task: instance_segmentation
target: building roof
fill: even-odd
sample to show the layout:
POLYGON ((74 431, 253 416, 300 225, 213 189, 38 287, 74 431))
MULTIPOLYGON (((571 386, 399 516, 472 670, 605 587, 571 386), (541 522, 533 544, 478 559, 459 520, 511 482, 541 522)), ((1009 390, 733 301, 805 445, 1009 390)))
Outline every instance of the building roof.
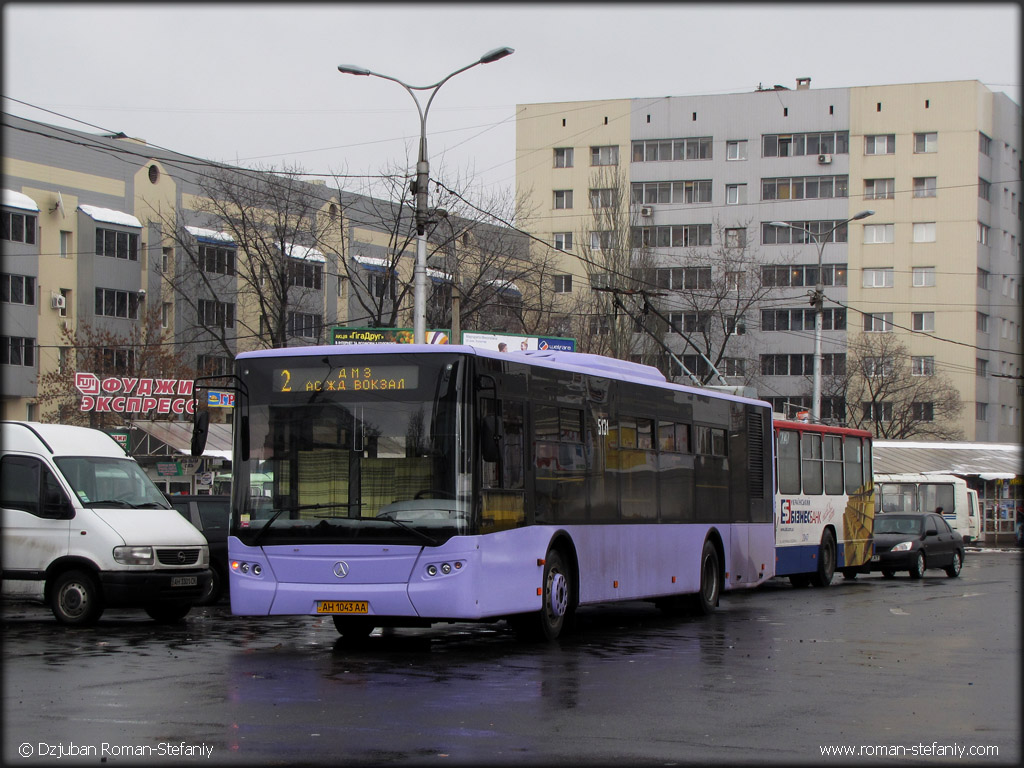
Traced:
MULTIPOLYGON (((133 441, 132 454, 137 458, 144 455, 168 455, 181 454, 190 455, 191 449, 192 421, 133 420, 132 427, 159 441, 160 446, 133 441)), ((232 424, 210 423, 206 448, 203 457, 216 457, 231 460, 232 424)))
POLYGON ((1021 445, 971 442, 952 442, 948 443, 897 441, 875 441, 873 445, 873 471, 880 474, 899 473, 947 473, 962 476, 978 476, 984 480, 1007 479, 1024 475, 1021 445))

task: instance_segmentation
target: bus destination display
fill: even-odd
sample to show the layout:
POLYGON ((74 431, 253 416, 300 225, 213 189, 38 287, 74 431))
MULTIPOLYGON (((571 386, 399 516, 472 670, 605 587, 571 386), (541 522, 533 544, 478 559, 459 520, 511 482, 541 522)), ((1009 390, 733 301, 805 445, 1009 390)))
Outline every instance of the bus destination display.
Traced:
POLYGON ((313 367, 293 367, 274 369, 273 374, 273 392, 283 393, 342 392, 362 392, 416 389, 418 382, 418 367, 410 365, 366 365, 337 367, 320 365, 313 367))

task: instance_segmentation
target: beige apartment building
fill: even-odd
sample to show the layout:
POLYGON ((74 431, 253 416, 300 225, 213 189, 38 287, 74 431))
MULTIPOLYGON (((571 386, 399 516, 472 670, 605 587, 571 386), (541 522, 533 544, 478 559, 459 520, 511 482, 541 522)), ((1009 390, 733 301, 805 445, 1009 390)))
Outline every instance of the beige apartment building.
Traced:
MULTIPOLYGON (((965 440, 1010 443, 1021 439, 1021 222, 1022 218, 1020 106, 974 80, 814 90, 809 78, 799 78, 794 88, 775 87, 746 93, 518 105, 516 146, 517 190, 532 203, 531 234, 562 255, 552 288, 567 298, 589 292, 595 279, 591 246, 601 246, 595 209, 607 203, 601 192, 613 164, 625 181, 622 216, 645 251, 659 302, 684 331, 704 328, 690 298, 713 284, 690 279, 690 271, 725 269, 725 256, 742 253, 746 280, 759 277, 763 290, 727 339, 723 370, 730 383, 752 385, 780 411, 809 407, 814 328, 808 297, 820 274, 824 289, 822 347, 824 378, 844 373, 848 355, 867 334, 884 334, 905 346, 909 376, 945 375, 954 385, 965 405, 954 423, 965 440)), ((843 422, 851 410, 869 407, 825 386, 821 416, 843 422)), ((681 334, 669 332, 663 340, 690 369, 700 362, 681 334)), ((913 417, 926 421, 936 418, 930 402, 913 403, 913 417)), ((870 419, 884 420, 891 416, 884 403, 870 405, 870 419)), ((669 371, 683 381, 680 368, 669 371)))

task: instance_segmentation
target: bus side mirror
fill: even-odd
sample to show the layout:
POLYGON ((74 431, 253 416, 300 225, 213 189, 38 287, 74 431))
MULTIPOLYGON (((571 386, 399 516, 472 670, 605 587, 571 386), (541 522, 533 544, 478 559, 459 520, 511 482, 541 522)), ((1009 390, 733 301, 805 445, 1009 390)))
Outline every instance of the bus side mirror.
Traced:
POLYGON ((482 418, 480 427, 481 435, 480 445, 481 455, 484 461, 493 463, 498 461, 500 457, 499 443, 500 431, 497 414, 492 414, 482 418))
POLYGON ((193 430, 190 449, 191 456, 202 456, 206 446, 209 427, 209 413, 205 411, 196 412, 193 422, 193 430))

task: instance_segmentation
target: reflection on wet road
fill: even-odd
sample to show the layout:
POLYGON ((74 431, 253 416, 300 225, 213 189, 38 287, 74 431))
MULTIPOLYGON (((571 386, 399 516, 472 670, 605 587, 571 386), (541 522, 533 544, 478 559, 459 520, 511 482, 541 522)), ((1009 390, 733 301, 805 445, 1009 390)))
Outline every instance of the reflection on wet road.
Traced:
MULTIPOLYGON (((821 762, 821 745, 948 743, 998 745, 1000 763, 1019 758, 1019 553, 968 557, 960 579, 948 579, 937 570, 919 581, 873 577, 837 581, 828 590, 797 590, 780 581, 750 593, 727 594, 718 613, 706 618, 667 618, 649 604, 632 603, 580 611, 580 630, 556 645, 522 645, 504 625, 461 624, 379 633, 360 645, 339 639, 330 620, 307 617, 256 619, 231 616, 226 604, 195 610, 181 626, 160 627, 131 612, 109 611, 93 629, 64 629, 40 606, 7 605, 4 616, 4 762, 30 765, 52 746, 203 745, 212 749, 209 763, 417 764, 442 762, 467 764, 821 762), (30 757, 18 756, 25 743, 33 748, 30 757)), ((131 763, 123 750, 107 762, 131 763)), ((206 758, 181 755, 180 765, 206 758)))

